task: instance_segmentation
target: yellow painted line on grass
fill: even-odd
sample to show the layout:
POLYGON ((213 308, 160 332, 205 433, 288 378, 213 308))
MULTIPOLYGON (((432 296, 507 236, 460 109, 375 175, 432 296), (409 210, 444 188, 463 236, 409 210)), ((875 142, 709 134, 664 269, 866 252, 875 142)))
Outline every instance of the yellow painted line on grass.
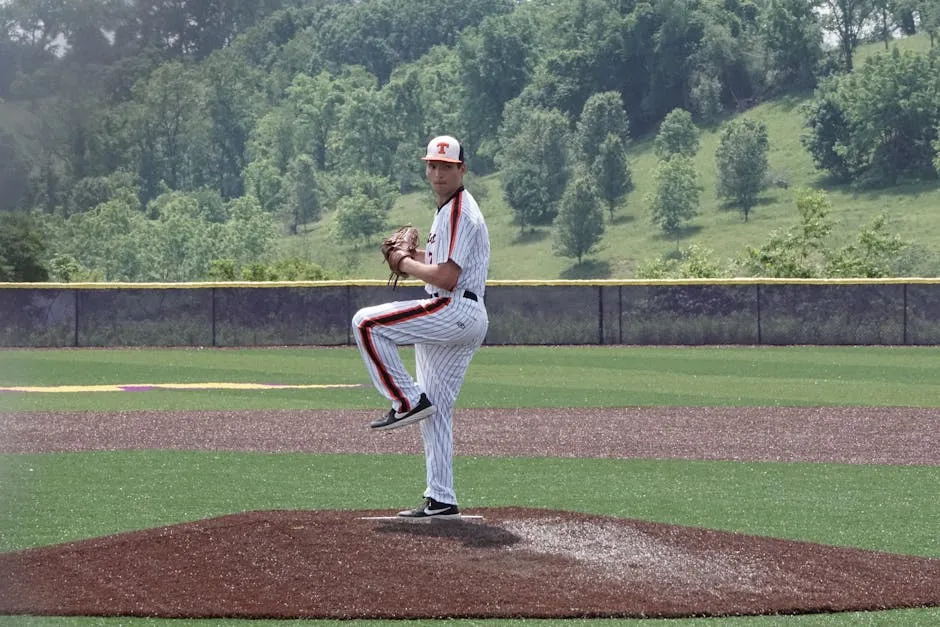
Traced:
POLYGON ((298 389, 358 388, 361 384, 276 384, 221 382, 207 382, 205 383, 146 383, 124 384, 90 385, 38 386, 24 386, 0 387, 0 392, 72 393, 97 392, 145 391, 160 389, 179 390, 199 390, 212 389, 245 390, 298 389))

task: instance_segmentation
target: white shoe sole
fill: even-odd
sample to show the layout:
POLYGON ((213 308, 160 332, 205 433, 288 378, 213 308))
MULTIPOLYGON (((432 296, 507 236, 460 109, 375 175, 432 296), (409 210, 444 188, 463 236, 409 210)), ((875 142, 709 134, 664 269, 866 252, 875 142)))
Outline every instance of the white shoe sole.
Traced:
POLYGON ((378 431, 394 429, 418 422, 431 416, 436 410, 435 406, 432 405, 408 417, 387 425, 376 427, 372 427, 372 430, 378 431))

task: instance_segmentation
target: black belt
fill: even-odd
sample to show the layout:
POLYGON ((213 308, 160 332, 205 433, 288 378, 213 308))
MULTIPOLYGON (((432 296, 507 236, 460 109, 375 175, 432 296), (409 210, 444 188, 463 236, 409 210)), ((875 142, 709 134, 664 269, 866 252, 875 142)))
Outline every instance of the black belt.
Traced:
MULTIPOLYGON (((474 292, 467 290, 463 290, 463 297, 475 301, 479 300, 478 296, 474 292)), ((436 298, 439 297, 439 293, 433 293, 432 296, 436 298)))

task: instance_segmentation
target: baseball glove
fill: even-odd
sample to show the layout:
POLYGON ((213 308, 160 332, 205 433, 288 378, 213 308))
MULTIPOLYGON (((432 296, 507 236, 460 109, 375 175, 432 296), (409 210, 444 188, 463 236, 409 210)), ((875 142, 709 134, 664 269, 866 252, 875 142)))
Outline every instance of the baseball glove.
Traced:
POLYGON ((388 281, 390 285, 394 279, 393 289, 397 286, 398 280, 409 276, 400 270, 400 264, 405 257, 414 258, 418 247, 419 235, 418 229, 407 225, 400 228, 386 238, 381 245, 381 250, 391 272, 388 281))

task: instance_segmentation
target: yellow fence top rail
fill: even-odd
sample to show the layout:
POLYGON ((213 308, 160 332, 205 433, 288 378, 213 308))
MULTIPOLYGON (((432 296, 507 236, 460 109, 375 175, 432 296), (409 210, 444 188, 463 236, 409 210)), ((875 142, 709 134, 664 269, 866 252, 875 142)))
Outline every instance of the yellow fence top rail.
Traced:
MULTIPOLYGON (((833 279, 766 278, 696 279, 609 279, 587 280, 492 280, 487 282, 487 286, 645 286, 700 285, 730 286, 741 285, 877 285, 904 284, 940 284, 940 277, 904 277, 900 278, 867 279, 863 278, 833 279)), ((185 289, 230 288, 341 287, 386 286, 386 280, 322 280, 318 281, 258 281, 150 283, 112 282, 61 283, 51 282, 16 283, 0 283, 0 289, 76 289, 97 290, 120 289, 185 289)), ((398 283, 407 286, 422 286, 420 281, 409 280, 398 283)))

